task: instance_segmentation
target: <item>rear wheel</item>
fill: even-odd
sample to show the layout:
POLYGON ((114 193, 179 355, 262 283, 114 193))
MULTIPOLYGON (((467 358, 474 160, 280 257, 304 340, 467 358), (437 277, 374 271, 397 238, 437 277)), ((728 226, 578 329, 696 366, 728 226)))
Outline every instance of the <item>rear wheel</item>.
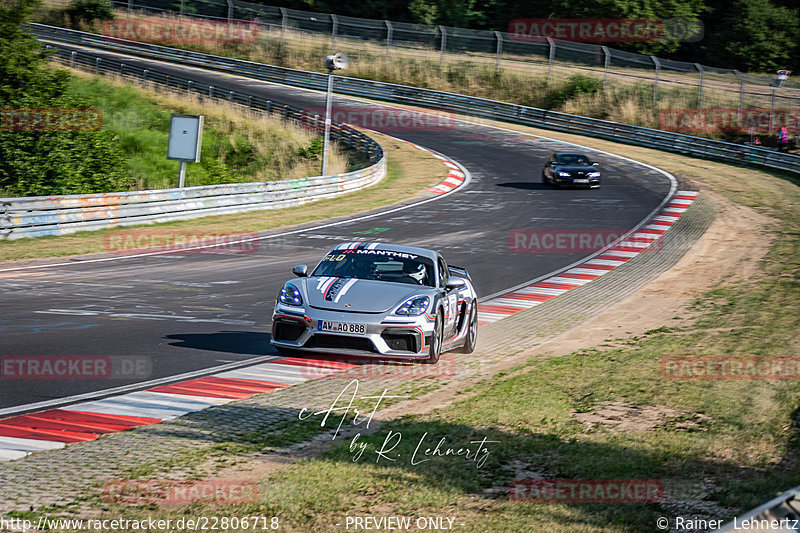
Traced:
POLYGON ((441 312, 437 312, 434 325, 434 330, 431 339, 428 358, 425 359, 421 362, 428 364, 436 364, 440 358, 443 342, 443 320, 441 312))
POLYGON ((478 327, 477 322, 477 303, 473 303, 469 318, 468 329, 466 334, 465 343, 457 350, 461 353, 469 354, 474 351, 477 343, 477 331, 478 327))

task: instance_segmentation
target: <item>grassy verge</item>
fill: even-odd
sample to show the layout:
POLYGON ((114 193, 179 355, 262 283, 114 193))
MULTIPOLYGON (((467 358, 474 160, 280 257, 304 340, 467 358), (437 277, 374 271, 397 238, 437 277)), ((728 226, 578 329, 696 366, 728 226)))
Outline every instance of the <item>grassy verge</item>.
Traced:
MULTIPOLYGON (((78 70, 72 70, 71 93, 90 96, 102 113, 103 127, 114 134, 127 159, 127 172, 135 181, 134 189, 143 190, 176 187, 178 162, 166 160, 165 154, 167 142, 170 113, 201 114, 205 116, 201 162, 187 165, 186 186, 296 178, 318 175, 321 162, 321 137, 296 125, 272 118, 244 113, 230 113, 230 106, 153 89, 145 89, 123 81, 90 75, 78 70)), ((336 148, 331 160, 331 173, 345 172, 350 164, 346 155, 336 148)))
MULTIPOLYGON (((448 169, 436 160, 410 145, 381 136, 375 136, 376 140, 382 144, 387 155, 387 176, 376 186, 348 194, 344 197, 318 201, 311 204, 285 209, 259 211, 142 226, 127 226, 123 229, 112 229, 78 233, 62 236, 10 241, 0 241, 0 261, 9 261, 25 259, 96 253, 109 251, 106 243, 116 232, 145 227, 182 234, 187 232, 232 235, 260 231, 347 215, 388 205, 413 197, 426 188, 440 182, 446 177, 448 169)), ((227 115, 232 116, 240 111, 227 109, 227 115)))

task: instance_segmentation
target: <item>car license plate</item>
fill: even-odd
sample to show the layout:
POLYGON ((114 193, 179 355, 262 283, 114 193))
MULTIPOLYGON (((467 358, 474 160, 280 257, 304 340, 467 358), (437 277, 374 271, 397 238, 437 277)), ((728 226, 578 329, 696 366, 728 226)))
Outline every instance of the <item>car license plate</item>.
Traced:
POLYGON ((576 183, 589 183, 589 179, 574 179, 573 182, 576 183))
POLYGON ((321 331, 344 333, 366 334, 366 324, 359 324, 339 322, 334 321, 318 320, 318 329, 321 331))

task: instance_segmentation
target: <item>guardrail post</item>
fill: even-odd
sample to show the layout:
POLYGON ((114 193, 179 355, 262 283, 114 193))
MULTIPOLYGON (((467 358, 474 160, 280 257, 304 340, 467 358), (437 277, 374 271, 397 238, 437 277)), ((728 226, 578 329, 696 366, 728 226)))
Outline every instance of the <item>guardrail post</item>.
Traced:
POLYGON ((120 76, 124 76, 125 63, 121 63, 120 66, 120 76))
POLYGON ((253 99, 252 95, 248 95, 248 106, 252 111, 253 107, 253 102, 252 104, 253 99))
POLYGON ((697 107, 702 109, 703 97, 704 71, 703 66, 698 63, 695 63, 695 67, 697 68, 700 73, 700 79, 698 91, 698 100, 697 107))
POLYGON ((447 35, 445 27, 439 24, 439 29, 441 34, 440 61, 440 66, 439 64, 440 71, 443 70, 444 62, 444 57, 446 50, 447 39, 447 35))
POLYGON ((390 21, 384 19, 384 22, 387 28, 386 49, 386 59, 388 61, 390 48, 392 43, 393 31, 393 27, 390 21))
POLYGON ((99 74, 99 70, 100 66, 101 58, 97 57, 95 63, 95 74, 99 74))
POLYGON ((272 104, 271 100, 268 100, 266 104, 266 113, 270 115, 272 114, 272 104))
POLYGON ((75 62, 75 58, 77 54, 77 51, 72 51, 70 55, 70 67, 73 68, 74 68, 75 62))
POLYGON ((233 103, 234 99, 234 92, 232 89, 230 92, 229 90, 228 101, 232 103, 233 103))
POLYGON ((601 46, 605 56, 604 63, 603 88, 605 90, 607 85, 607 81, 610 64, 611 56, 610 51, 607 46, 601 46))
POLYGON ((330 16, 332 23, 331 49, 331 53, 334 53, 336 45, 336 37, 338 29, 338 18, 335 14, 330 14, 330 16))
POLYGON ((234 12, 234 5, 233 0, 227 0, 228 8, 227 17, 229 25, 230 24, 233 18, 234 12))
POLYGON ((556 46, 555 41, 551 38, 547 36, 547 40, 549 44, 549 56, 548 65, 547 84, 550 84, 551 80, 553 64, 554 63, 556 46))
POLYGON ((194 82, 190 80, 190 81, 187 82, 187 93, 191 94, 192 88, 194 82))
POLYGON ((659 78, 661 66, 660 62, 658 58, 654 56, 650 56, 655 66, 654 83, 653 102, 657 102, 658 98, 658 88, 659 78))
POLYGON ((279 52, 282 57, 284 53, 285 41, 285 37, 286 29, 288 21, 288 17, 286 8, 280 7, 281 17, 281 34, 279 52))
POLYGON ((736 69, 732 70, 739 80, 739 87, 738 110, 738 118, 740 122, 742 120, 743 104, 743 87, 744 81, 742 73, 736 69))
POLYGON ((149 72, 149 70, 148 69, 144 69, 142 75, 142 87, 146 87, 147 80, 147 76, 149 72))
POLYGON ((495 74, 499 73, 501 58, 502 58, 503 44, 503 38, 501 32, 495 31, 495 35, 497 43, 496 46, 495 74))
POLYGON ((211 98, 213 98, 213 93, 214 87, 213 85, 209 85, 208 93, 208 97, 211 98))

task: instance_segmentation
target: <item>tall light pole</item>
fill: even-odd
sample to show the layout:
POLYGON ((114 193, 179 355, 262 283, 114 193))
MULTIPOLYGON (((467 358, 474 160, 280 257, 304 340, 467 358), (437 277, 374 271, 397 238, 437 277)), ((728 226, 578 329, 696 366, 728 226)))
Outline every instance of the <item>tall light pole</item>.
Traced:
POLYGON ((329 145, 329 141, 331 122, 331 111, 333 80, 333 71, 339 69, 345 69, 348 65, 348 59, 346 53, 337 53, 325 57, 324 61, 324 65, 328 70, 328 78, 326 98, 326 106, 324 124, 324 137, 323 148, 322 171, 322 176, 327 175, 327 169, 329 145))

